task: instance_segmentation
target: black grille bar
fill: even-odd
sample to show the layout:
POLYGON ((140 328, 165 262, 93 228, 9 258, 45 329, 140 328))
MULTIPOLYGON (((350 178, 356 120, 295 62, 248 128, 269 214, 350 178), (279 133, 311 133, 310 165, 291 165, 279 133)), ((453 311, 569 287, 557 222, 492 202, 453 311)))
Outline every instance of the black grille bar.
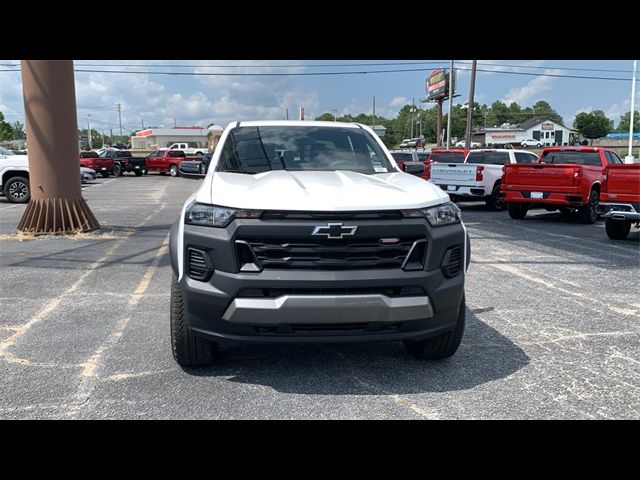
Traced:
POLYGON ((415 241, 425 239, 412 237, 400 237, 392 243, 377 238, 339 239, 304 239, 272 238, 244 238, 240 240, 247 243, 264 269, 311 269, 330 270, 401 268, 415 241))

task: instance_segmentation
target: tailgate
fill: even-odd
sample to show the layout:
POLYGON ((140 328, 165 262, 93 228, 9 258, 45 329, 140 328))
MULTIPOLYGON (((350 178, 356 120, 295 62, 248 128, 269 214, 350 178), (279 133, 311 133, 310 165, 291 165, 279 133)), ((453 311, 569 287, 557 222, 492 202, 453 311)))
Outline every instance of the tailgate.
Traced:
POLYGON ((573 165, 535 164, 509 164, 504 166, 505 175, 504 173, 503 183, 507 189, 509 189, 521 187, 526 190, 546 191, 555 187, 574 187, 574 173, 581 171, 581 167, 573 165))
POLYGON ((468 186, 476 184, 476 165, 466 164, 457 164, 431 164, 430 182, 440 185, 447 185, 468 186))
POLYGON ((605 192, 603 192, 603 200, 618 201, 640 202, 640 164, 624 164, 622 165, 609 165, 608 168, 605 192))

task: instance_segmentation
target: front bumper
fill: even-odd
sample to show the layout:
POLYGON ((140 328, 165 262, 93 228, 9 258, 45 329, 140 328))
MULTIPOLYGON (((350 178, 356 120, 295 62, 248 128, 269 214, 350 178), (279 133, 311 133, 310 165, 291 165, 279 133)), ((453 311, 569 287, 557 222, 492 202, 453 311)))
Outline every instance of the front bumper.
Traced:
MULTIPOLYGON (((206 251, 217 268, 207 281, 194 280, 185 273, 179 280, 188 313, 190 329, 193 333, 220 342, 295 343, 386 341, 428 338, 455 328, 464 288, 464 265, 460 273, 448 278, 440 267, 446 251, 469 240, 461 224, 432 229, 425 220, 407 219, 402 222, 424 230, 427 240, 424 269, 407 271, 400 268, 341 270, 265 269, 259 272, 240 272, 233 247, 235 238, 244 231, 265 226, 254 220, 237 220, 225 229, 185 226, 183 252, 177 252, 178 224, 172 230, 170 249, 173 270, 178 275, 178 254, 184 255, 190 244, 206 251), (411 290, 409 294, 397 294, 405 287, 411 290), (395 294, 387 294, 390 288, 395 294)), ((276 223, 272 226, 279 232, 300 227, 276 223)), ((386 228, 403 229, 396 224, 379 227, 382 237, 386 228)))

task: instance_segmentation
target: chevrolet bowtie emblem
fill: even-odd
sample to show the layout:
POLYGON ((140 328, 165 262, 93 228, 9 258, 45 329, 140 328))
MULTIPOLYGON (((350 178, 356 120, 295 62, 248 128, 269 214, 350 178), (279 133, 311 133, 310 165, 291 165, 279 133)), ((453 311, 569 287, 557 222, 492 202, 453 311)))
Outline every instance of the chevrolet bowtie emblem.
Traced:
POLYGON ((316 226, 313 231, 311 235, 320 236, 324 236, 329 239, 341 239, 345 236, 349 236, 354 235, 357 229, 357 226, 345 226, 341 223, 329 223, 325 226, 316 226))

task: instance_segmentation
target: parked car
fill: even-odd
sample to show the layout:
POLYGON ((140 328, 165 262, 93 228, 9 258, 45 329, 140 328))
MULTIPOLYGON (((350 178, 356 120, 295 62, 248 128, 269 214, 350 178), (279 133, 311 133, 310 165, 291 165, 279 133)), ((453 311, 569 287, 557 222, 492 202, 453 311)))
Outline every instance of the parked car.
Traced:
POLYGON ((540 148, 544 145, 538 140, 532 139, 534 138, 530 138, 524 140, 520 142, 520 145, 524 147, 536 147, 540 148))
POLYGON ((84 183, 95 180, 95 179, 97 175, 95 170, 81 166, 80 169, 80 173, 81 183, 84 183))
POLYGON ((179 175, 179 167, 181 162, 187 158, 183 151, 179 150, 160 149, 152 153, 146 157, 146 168, 148 172, 157 171, 160 175, 164 175, 167 173, 174 177, 179 175))
POLYGON ((167 147, 171 150, 180 150, 184 152, 186 156, 202 156, 208 153, 208 147, 202 146, 195 142, 188 142, 184 143, 174 143, 167 147))
POLYGON ((80 166, 94 170, 100 173, 105 179, 111 175, 117 176, 121 170, 119 166, 111 157, 100 157, 98 153, 93 151, 80 151, 80 166))
POLYGON ((242 341, 261 343, 384 341, 403 341, 409 353, 420 358, 441 359, 455 354, 463 334, 465 319, 464 280, 470 252, 469 240, 458 209, 441 190, 419 178, 397 171, 383 142, 368 126, 353 123, 289 121, 285 127, 279 122, 231 122, 222 135, 207 178, 185 204, 181 214, 171 229, 169 247, 172 270, 170 319, 172 352, 176 361, 183 367, 208 365, 214 362, 219 342, 242 341))
POLYGON ((640 229, 640 164, 622 164, 617 155, 613 157, 614 152, 604 152, 612 157, 612 161, 606 168, 606 178, 600 196, 599 211, 605 219, 606 232, 609 238, 617 240, 627 238, 632 225, 640 229))
POLYGON ((0 146, 0 191, 7 199, 10 203, 28 203, 30 196, 30 191, 28 165, 28 157, 25 155, 15 155, 12 151, 0 146))
MULTIPOLYGON (((464 149, 466 146, 466 142, 463 140, 458 142, 454 145, 456 148, 460 148, 464 149)), ((470 148, 481 148, 482 146, 482 144, 477 142, 472 142, 474 141, 470 142, 470 148)))
POLYGON ((565 213, 578 212, 584 224, 592 224, 597 220, 599 198, 605 179, 605 167, 614 162, 621 162, 618 156, 613 152, 601 147, 550 147, 543 150, 537 162, 533 164, 510 164, 504 166, 504 173, 501 184, 510 216, 515 219, 523 219, 530 208, 542 207, 550 211, 560 210, 565 213))
POLYGON ((498 211, 506 208, 503 195, 500 188, 504 164, 526 163, 530 164, 536 162, 538 158, 534 153, 522 150, 477 149, 468 152, 464 164, 456 163, 448 164, 440 163, 431 166, 430 181, 457 198, 474 199, 484 200, 488 208, 498 211))

